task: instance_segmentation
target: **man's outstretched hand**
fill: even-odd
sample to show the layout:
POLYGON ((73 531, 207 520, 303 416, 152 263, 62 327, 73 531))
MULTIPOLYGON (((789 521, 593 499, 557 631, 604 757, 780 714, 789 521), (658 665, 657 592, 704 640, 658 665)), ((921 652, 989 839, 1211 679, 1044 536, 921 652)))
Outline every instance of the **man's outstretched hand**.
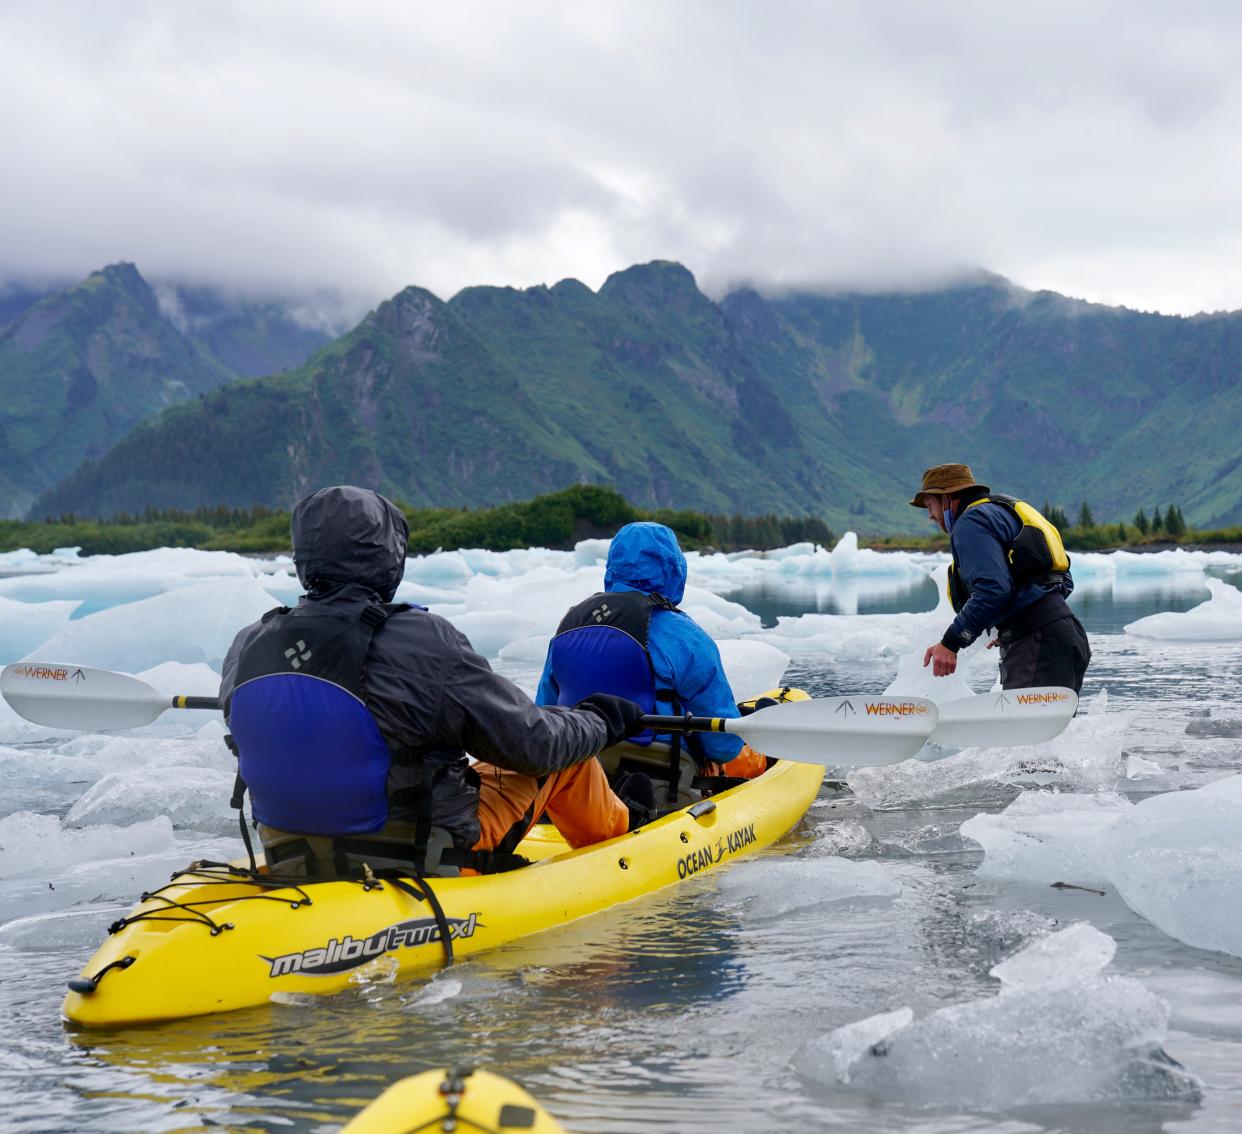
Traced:
POLYGON ((933 668, 933 674, 937 677, 949 676, 955 672, 957 664, 957 654, 946 647, 941 643, 937 643, 926 650, 923 666, 931 664, 933 668))
POLYGON ((607 693, 596 693, 585 698, 573 707, 579 710, 588 710, 595 713, 604 721, 608 734, 604 747, 608 747, 643 730, 641 718, 644 714, 642 707, 631 701, 607 693))

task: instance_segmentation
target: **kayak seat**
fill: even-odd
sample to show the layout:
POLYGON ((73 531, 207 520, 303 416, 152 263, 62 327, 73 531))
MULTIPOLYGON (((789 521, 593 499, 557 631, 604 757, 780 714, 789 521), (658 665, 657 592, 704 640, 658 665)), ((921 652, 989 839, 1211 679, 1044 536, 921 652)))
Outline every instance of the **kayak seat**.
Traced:
MULTIPOLYGON (((366 868, 376 875, 386 872, 413 872, 412 852, 415 841, 415 823, 391 821, 375 833, 361 836, 330 837, 299 834, 279 830, 260 823, 259 831, 268 868, 273 875, 293 878, 334 879, 345 877, 364 877, 366 868)), ((429 837, 425 867, 421 873, 428 877, 454 877, 460 874, 458 867, 439 862, 443 853, 453 847, 451 835, 444 828, 433 826, 429 837)))
MULTIPOLYGON (((670 747, 659 742, 644 746, 623 741, 602 751, 598 757, 611 781, 626 773, 641 772, 664 786, 670 782, 670 747)), ((667 801, 667 794, 662 788, 657 795, 662 813, 698 802, 703 794, 694 784, 700 773, 696 761, 683 750, 680 755, 678 781, 676 787, 676 802, 667 801)))

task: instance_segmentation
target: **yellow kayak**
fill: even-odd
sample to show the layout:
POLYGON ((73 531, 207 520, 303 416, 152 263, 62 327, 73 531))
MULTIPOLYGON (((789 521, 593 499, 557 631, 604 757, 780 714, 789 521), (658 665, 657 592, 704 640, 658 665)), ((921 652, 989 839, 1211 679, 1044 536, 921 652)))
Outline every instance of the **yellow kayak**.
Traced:
POLYGON ((522 1131, 534 1134, 565 1134, 564 1129, 523 1089, 508 1079, 483 1070, 441 1070, 426 1072, 400 1081, 388 1089, 342 1129, 341 1134, 406 1134, 413 1131, 456 1131, 460 1134, 499 1134, 506 1131, 522 1131))
POLYGON ((445 935, 456 959, 556 927, 720 867, 778 840, 800 820, 818 793, 824 768, 780 761, 762 775, 605 842, 571 851, 552 826, 539 825, 517 849, 533 864, 508 873, 417 880, 333 881, 283 881, 226 864, 195 864, 143 899, 114 929, 71 986, 61 1009, 66 1021, 85 1027, 102 1028, 202 1015, 264 1004, 276 993, 333 994, 350 987, 374 965, 403 974, 434 971, 446 962, 445 935))

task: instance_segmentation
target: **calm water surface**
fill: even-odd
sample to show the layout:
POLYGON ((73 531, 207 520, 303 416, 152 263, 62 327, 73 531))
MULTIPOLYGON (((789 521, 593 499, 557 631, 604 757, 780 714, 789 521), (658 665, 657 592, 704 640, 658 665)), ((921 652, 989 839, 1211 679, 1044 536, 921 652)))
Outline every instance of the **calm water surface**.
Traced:
MULTIPOLYGON (((721 891, 715 875, 471 960, 424 982, 370 984, 333 998, 102 1035, 67 1033, 57 1019, 65 979, 77 973, 113 914, 105 910, 57 926, 50 940, 25 931, 16 944, 0 944, 0 971, 5 1027, 0 1043, 0 1088, 6 1129, 28 1131, 334 1131, 386 1085, 401 1076, 450 1062, 484 1066, 520 1080, 571 1130, 586 1131, 966 1131, 1230 1131, 1242 1128, 1242 1006, 1233 1029, 1178 1009, 1179 993, 1208 974, 1242 1005, 1242 961, 1185 947, 1151 927, 1114 896, 985 881, 974 874, 980 856, 952 843, 910 854, 911 835, 936 825, 951 836, 963 820, 998 803, 871 812, 847 794, 825 789, 807 816, 763 862, 828 854, 825 836, 844 819, 858 819, 879 841, 878 862, 903 884, 900 898, 885 904, 810 905, 778 918, 756 918, 721 891), (864 1100, 803 1078, 793 1059, 812 1037, 881 1011, 909 1004, 917 1015, 996 992, 986 970, 1017 946, 1008 928, 1024 919, 1089 920, 1119 941, 1114 970, 1154 982, 1175 1008, 1167 1050, 1207 1083, 1201 1103, 1016 1108, 1003 1114, 921 1109, 907 1101, 864 1100)), ((1132 747, 1176 772, 1183 787, 1239 770, 1238 741, 1186 737, 1188 715, 1212 706, 1223 716, 1242 675, 1242 646, 1163 646, 1124 637, 1121 625, 1156 610, 1187 610, 1207 597, 1201 582, 1175 589, 1116 595, 1083 587, 1074 602, 1091 632, 1095 658, 1083 698, 1108 688, 1111 708, 1133 713, 1132 747)), ((931 609, 937 596, 930 584, 865 594, 820 587, 732 595, 770 622, 808 610, 860 613, 931 609)), ((839 667, 823 656, 801 656, 786 678, 818 694, 883 687, 892 677, 892 659, 839 667)))

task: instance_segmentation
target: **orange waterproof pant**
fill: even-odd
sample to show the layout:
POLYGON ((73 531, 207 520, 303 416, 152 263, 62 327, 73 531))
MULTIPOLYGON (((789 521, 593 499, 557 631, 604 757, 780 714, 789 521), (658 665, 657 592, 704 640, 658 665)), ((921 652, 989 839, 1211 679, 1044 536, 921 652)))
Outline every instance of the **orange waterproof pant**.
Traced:
POLYGON ((570 846, 574 849, 615 837, 626 832, 629 825, 628 807, 612 792, 600 762, 593 757, 546 777, 541 787, 536 778, 483 763, 475 763, 474 770, 480 777, 477 812, 482 834, 473 849, 493 849, 517 823, 530 813, 527 830, 545 811, 570 846))
POLYGON ((748 779, 757 777, 767 770, 767 757, 763 754, 755 751, 748 745, 744 745, 737 757, 725 764, 722 769, 723 774, 730 777, 748 779))

